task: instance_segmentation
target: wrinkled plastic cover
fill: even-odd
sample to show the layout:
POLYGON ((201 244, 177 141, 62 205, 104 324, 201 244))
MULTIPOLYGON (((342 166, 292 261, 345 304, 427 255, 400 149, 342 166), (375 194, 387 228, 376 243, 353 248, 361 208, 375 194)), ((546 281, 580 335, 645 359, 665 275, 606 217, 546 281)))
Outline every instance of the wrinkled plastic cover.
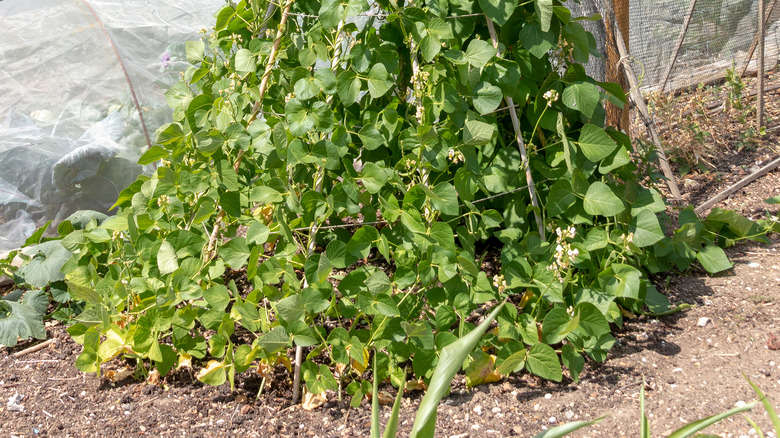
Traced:
POLYGON ((39 226, 51 219, 56 224, 77 210, 90 209, 106 212, 121 191, 144 170, 135 163, 147 146, 130 89, 111 44, 87 5, 91 6, 107 30, 132 82, 152 142, 156 128, 170 120, 171 111, 166 104, 163 92, 178 80, 179 72, 187 67, 183 42, 199 38, 198 30, 212 25, 214 14, 225 0, 34 0, 0 0, 0 253, 16 248, 39 226))

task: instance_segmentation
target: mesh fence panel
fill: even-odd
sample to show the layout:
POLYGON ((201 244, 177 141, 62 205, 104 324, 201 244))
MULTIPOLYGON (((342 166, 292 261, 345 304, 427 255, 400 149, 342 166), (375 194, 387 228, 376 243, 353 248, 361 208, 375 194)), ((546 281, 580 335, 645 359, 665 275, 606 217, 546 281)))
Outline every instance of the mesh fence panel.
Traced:
MULTIPOLYGON (((640 78, 641 88, 646 91, 660 89, 682 29, 693 5, 690 22, 664 90, 675 90, 723 78, 727 69, 734 67, 741 73, 747 60, 748 53, 756 35, 758 23, 758 0, 695 0, 668 0, 657 0, 643 1, 631 0, 630 5, 630 49, 634 69, 640 78)), ((776 5, 777 0, 765 0, 765 11, 771 11, 766 27, 765 44, 765 63, 767 70, 776 66, 780 53, 780 6, 776 5)), ((748 66, 748 71, 755 71, 757 50, 748 66)))

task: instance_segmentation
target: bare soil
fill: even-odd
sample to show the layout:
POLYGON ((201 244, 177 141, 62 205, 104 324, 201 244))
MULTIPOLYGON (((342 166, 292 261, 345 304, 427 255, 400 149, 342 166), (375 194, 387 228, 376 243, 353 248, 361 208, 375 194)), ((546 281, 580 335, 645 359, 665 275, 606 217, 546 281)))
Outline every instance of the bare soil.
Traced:
MULTIPOLYGON (((644 383, 649 424, 654 435, 667 434, 685 423, 724 411, 756 398, 743 373, 773 398, 780 394, 780 237, 772 236, 772 245, 741 244, 727 251, 735 268, 714 277, 696 271, 680 275, 659 276, 658 286, 674 304, 689 303, 695 306, 676 314, 659 318, 640 317, 615 330, 618 341, 604 364, 588 362, 578 384, 567 378, 560 384, 541 381, 526 374, 508 377, 505 381, 466 389, 462 377, 457 377, 451 394, 439 407, 437 437, 478 437, 532 436, 550 427, 574 420, 591 420, 607 415, 602 422, 573 434, 582 437, 620 437, 637 435, 639 428, 639 391, 644 383)), ((0 349, 0 437, 69 436, 77 437, 172 436, 203 437, 237 436, 256 437, 296 436, 315 437, 369 436, 370 406, 366 400, 360 408, 351 409, 332 392, 326 405, 311 411, 291 405, 291 376, 280 366, 258 399, 262 378, 253 369, 237 378, 236 391, 231 392, 229 386, 208 387, 194 379, 191 371, 178 370, 156 385, 129 378, 114 383, 79 372, 73 364, 81 348, 71 340, 61 325, 51 324, 48 335, 56 342, 40 351, 15 358, 11 355, 41 341, 23 342, 11 349, 0 349), (7 401, 19 393, 24 411, 8 411, 7 401)), ((679 181, 688 202, 699 205, 761 165, 775 158, 779 135, 775 129, 754 147, 722 151, 709 161, 716 168, 688 174, 679 181)), ((780 194, 780 172, 772 171, 717 205, 755 219, 778 215, 778 205, 766 205, 763 200, 780 194)), ((706 430, 723 437, 754 436, 746 419, 736 415, 706 430)), ((408 436, 422 393, 414 390, 404 398, 399 436, 408 436)), ((770 419, 759 405, 749 415, 766 431, 771 430, 770 419)), ((389 415, 390 406, 382 406, 383 425, 389 415)), ((385 389, 393 395, 396 391, 387 384, 385 389)))

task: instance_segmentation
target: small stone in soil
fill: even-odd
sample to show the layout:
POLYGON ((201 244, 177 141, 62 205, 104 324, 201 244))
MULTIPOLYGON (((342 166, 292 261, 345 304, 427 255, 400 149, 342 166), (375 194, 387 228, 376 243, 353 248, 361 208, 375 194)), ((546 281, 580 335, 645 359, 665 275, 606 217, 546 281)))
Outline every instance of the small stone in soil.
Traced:
POLYGON ((707 317, 702 317, 698 319, 697 325, 701 327, 705 327, 707 325, 711 322, 711 319, 707 317))

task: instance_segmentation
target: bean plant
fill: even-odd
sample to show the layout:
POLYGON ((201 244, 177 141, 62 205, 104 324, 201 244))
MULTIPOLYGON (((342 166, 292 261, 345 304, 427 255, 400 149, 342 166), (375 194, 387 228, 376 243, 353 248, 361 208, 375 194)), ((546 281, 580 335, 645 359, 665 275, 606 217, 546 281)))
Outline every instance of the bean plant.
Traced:
POLYGON ((618 86, 589 78, 582 65, 596 53, 593 38, 559 0, 375 0, 290 0, 229 2, 217 12, 215 26, 185 48, 190 66, 165 94, 174 120, 157 131, 156 142, 139 160, 151 170, 120 193, 112 217, 84 212, 58 225, 59 239, 25 249, 26 266, 48 264, 53 277, 41 282, 39 270, 22 267, 16 282, 63 293, 84 308, 67 331, 84 348, 75 365, 82 371, 99 373, 102 364, 120 355, 165 375, 175 367, 199 364, 198 380, 217 386, 252 368, 268 379, 273 367, 297 365, 308 393, 337 390, 358 403, 373 389, 362 377, 368 369, 378 381, 429 383, 445 347, 470 333, 497 302, 505 303, 464 364, 468 386, 494 380, 524 371, 554 381, 578 379, 587 358, 601 363, 614 343, 611 328, 638 314, 661 314, 675 309, 648 279, 648 274, 699 266, 714 274, 731 266, 722 248, 739 239, 761 237, 757 225, 733 212, 716 209, 704 220, 690 208, 676 210, 678 229, 672 230, 663 196, 646 181, 628 135, 604 125, 606 101, 622 107, 626 98, 618 86))

